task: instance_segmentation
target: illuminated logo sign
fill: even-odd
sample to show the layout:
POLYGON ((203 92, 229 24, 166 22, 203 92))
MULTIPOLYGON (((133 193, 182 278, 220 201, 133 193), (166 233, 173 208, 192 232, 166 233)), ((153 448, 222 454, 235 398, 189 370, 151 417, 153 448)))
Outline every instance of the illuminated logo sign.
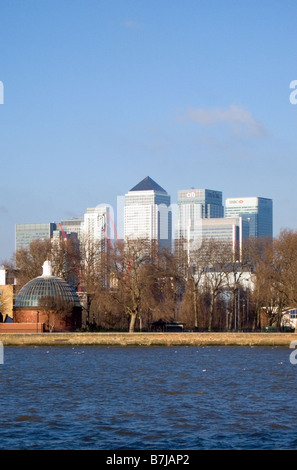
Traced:
POLYGON ((196 195, 195 191, 191 191, 186 194, 187 198, 195 198, 196 196, 196 195))
POLYGON ((239 200, 231 200, 230 199, 229 204, 243 204, 244 202, 245 201, 241 199, 239 200))

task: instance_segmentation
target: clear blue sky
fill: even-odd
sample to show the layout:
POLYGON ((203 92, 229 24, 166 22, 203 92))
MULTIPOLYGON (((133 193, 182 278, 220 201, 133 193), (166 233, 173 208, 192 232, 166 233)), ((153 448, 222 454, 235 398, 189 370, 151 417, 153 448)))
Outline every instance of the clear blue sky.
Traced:
POLYGON ((290 82, 297 79, 297 0, 13 0, 0 0, 0 79, 4 86, 4 104, 0 104, 0 262, 10 258, 14 250, 14 231, 16 223, 58 222, 65 218, 80 216, 89 208, 105 202, 116 206, 117 195, 123 195, 148 174, 171 195, 172 203, 176 202, 178 190, 193 187, 221 190, 224 198, 231 197, 258 196, 272 198, 274 202, 274 235, 282 228, 297 229, 297 106, 290 103, 290 82))

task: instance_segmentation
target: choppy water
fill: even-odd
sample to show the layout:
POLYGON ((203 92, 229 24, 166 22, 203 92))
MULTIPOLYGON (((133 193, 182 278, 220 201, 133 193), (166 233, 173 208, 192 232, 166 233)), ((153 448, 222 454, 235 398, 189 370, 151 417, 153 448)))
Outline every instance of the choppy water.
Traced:
POLYGON ((160 450, 227 449, 297 449, 297 365, 292 365, 289 359, 291 352, 289 348, 235 347, 73 347, 6 347, 4 353, 4 364, 0 366, 0 449, 97 449, 101 450, 122 449, 160 450))

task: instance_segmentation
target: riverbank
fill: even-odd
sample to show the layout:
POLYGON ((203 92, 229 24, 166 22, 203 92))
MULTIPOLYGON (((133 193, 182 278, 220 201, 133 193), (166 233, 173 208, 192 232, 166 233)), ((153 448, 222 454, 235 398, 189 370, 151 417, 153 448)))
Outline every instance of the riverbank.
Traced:
POLYGON ((297 333, 291 333, 210 333, 206 332, 200 333, 193 332, 181 333, 83 333, 14 333, 0 334, 0 340, 4 346, 55 346, 59 345, 82 346, 169 346, 270 346, 289 347, 291 342, 297 340, 297 333))

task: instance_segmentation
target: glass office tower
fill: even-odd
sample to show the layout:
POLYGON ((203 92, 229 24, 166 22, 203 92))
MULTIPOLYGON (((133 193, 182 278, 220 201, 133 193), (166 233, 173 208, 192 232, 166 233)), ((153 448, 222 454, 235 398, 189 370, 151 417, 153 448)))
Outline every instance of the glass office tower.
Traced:
POLYGON ((16 251, 21 248, 29 248, 31 242, 36 239, 40 239, 42 240, 49 239, 53 237, 53 233, 57 228, 56 223, 34 223, 30 224, 15 224, 15 249, 16 251))
POLYGON ((132 239, 142 239, 159 241, 160 245, 164 247, 170 247, 172 238, 171 233, 171 220, 170 197, 166 191, 153 180, 149 177, 146 177, 125 195, 124 220, 124 236, 125 240, 132 239))
POLYGON ((222 203, 222 192, 206 189, 188 189, 186 190, 178 190, 178 205, 177 238, 189 238, 189 230, 195 239, 195 232, 200 224, 201 219, 222 218, 224 213, 224 209, 222 203))
POLYGON ((85 218, 81 217, 79 218, 65 219, 60 222, 57 226, 58 230, 63 230, 67 236, 73 234, 73 233, 77 234, 77 237, 79 241, 81 239, 83 226, 84 219, 85 218))
POLYGON ((273 203, 271 199, 256 197, 246 197, 242 198, 230 198, 226 199, 225 208, 225 218, 236 217, 241 217, 245 223, 244 226, 243 236, 246 237, 248 236, 257 238, 260 237, 273 237, 273 203))

